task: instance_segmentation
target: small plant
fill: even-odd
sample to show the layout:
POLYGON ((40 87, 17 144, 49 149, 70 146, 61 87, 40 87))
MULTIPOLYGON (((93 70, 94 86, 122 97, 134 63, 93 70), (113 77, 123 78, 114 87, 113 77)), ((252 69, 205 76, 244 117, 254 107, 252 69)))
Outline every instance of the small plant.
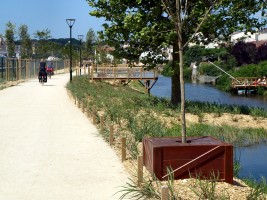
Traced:
MULTIPOLYGON (((131 181, 126 183, 127 184, 126 186, 122 186, 123 189, 116 193, 123 193, 120 197, 119 199, 121 200, 125 198, 129 199, 129 198, 138 200, 139 199, 147 199, 151 198, 156 199, 160 199, 160 195, 153 184, 153 180, 149 178, 145 178, 143 183, 138 186, 136 184, 133 179, 128 179, 131 181)), ((160 184, 160 182, 158 182, 155 184, 160 184)))
POLYGON ((263 176, 262 179, 259 183, 256 183, 256 181, 250 182, 252 183, 250 192, 248 196, 245 198, 248 200, 266 200, 267 198, 267 194, 266 196, 267 190, 266 180, 263 176))
POLYGON ((222 110, 220 108, 216 107, 215 106, 215 111, 214 116, 217 117, 221 117, 222 115, 222 110))
POLYGON ((198 122, 201 123, 202 123, 205 115, 204 113, 199 113, 198 116, 198 122))
POLYGON ((233 107, 233 110, 234 114, 240 114, 241 112, 240 108, 238 107, 233 107))
POLYGON ((139 154, 138 147, 138 143, 140 142, 136 142, 134 139, 134 138, 129 139, 128 137, 127 142, 127 149, 132 159, 136 159, 139 154))
POLYGON ((232 115, 232 121, 234 122, 238 122, 238 117, 234 115, 232 115))
POLYGON ((241 169, 241 165, 239 160, 235 159, 233 169, 233 175, 236 177, 238 177, 239 173, 241 169))
POLYGON ((216 184, 219 179, 219 173, 215 174, 215 172, 211 172, 210 176, 209 177, 205 177, 200 173, 196 175, 196 179, 195 180, 190 188, 195 194, 199 199, 207 199, 211 200, 226 199, 230 199, 229 195, 224 193, 219 195, 219 194, 216 193, 216 184), (204 179, 206 180, 203 180, 204 179))
POLYGON ((259 108, 255 108, 251 110, 251 115, 252 115, 254 120, 257 120, 259 116, 263 116, 264 115, 263 112, 265 112, 261 109, 259 108))
POLYGON ((174 174, 172 169, 171 168, 167 168, 168 179, 167 184, 168 188, 170 192, 169 194, 169 198, 172 200, 178 200, 182 199, 178 196, 177 192, 174 187, 174 174))

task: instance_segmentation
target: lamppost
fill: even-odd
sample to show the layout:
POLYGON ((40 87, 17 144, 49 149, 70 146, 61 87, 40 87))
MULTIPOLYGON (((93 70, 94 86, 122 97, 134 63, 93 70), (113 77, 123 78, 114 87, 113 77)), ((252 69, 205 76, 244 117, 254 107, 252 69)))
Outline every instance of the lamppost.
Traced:
POLYGON ((70 82, 72 82, 72 26, 74 25, 75 21, 75 19, 66 19, 66 21, 68 25, 70 28, 70 82))
POLYGON ((78 39, 80 40, 80 76, 81 74, 82 61, 81 58, 81 47, 82 43, 83 35, 78 35, 78 39))

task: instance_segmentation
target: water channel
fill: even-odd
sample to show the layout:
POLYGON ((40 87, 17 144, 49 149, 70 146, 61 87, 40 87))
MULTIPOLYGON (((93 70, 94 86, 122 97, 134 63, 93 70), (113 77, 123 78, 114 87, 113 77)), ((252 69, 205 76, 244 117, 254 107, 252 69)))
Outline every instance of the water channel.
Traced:
MULTIPOLYGON (((267 97, 252 95, 244 96, 246 95, 236 95, 223 92, 209 85, 203 84, 194 83, 186 82, 185 85, 185 96, 186 100, 206 102, 222 104, 253 107, 258 107, 267 110, 267 97)), ((263 177, 267 178, 267 158, 266 160, 267 152, 267 143, 261 143, 249 147, 237 148, 235 150, 235 159, 240 162, 241 168, 239 175, 240 177, 245 178, 249 177, 254 179, 259 180, 263 177)), ((155 96, 161 97, 165 97, 170 98, 171 94, 171 78, 169 77, 160 76, 158 80, 151 90, 151 94, 155 96)))
MULTIPOLYGON (((232 94, 225 92, 223 92, 207 84, 203 84, 186 82, 185 85, 185 96, 186 100, 206 102, 230 105, 244 106, 255 107, 263 108, 267 110, 267 96, 252 95, 238 95, 232 94)), ((170 97, 171 95, 171 78, 169 77, 159 76, 158 80, 151 90, 151 94, 155 96, 162 97, 170 97)))

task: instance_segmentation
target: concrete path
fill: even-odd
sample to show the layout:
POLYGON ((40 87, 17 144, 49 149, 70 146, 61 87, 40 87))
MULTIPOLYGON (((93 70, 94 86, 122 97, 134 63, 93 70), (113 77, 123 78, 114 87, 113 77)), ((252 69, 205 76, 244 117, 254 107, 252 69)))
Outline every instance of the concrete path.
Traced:
POLYGON ((99 135, 97 130, 86 117, 70 100, 65 89, 65 85, 69 79, 69 74, 52 76, 44 86, 40 85, 37 79, 26 82, 0 91, 0 200, 103 200, 118 199, 121 194, 114 195, 128 180, 128 175, 125 171, 119 159, 115 153, 99 135))

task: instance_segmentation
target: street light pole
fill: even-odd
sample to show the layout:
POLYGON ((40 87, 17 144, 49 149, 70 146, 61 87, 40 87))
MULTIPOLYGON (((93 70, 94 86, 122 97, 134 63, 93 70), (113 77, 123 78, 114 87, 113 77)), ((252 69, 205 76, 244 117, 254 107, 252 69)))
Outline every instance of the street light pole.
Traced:
POLYGON ((78 39, 80 40, 80 76, 81 74, 82 62, 81 55, 81 51, 82 43, 83 35, 78 35, 78 39))
POLYGON ((72 26, 74 25, 75 21, 75 19, 66 19, 66 21, 68 25, 70 28, 70 82, 72 82, 72 26))

